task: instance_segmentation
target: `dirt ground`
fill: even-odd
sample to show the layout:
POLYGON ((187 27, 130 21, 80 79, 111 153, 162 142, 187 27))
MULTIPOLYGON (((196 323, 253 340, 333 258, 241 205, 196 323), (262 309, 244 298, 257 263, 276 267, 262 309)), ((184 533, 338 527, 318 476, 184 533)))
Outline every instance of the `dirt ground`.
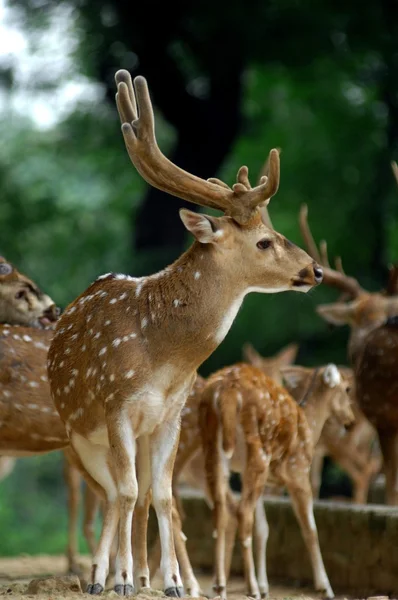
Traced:
MULTIPOLYGON (((0 558, 0 596, 7 596, 14 600, 18 598, 41 600, 75 600, 79 596, 74 592, 64 592, 55 590, 51 593, 34 595, 26 593, 29 582, 33 579, 46 576, 63 576, 66 572, 66 558, 62 556, 48 556, 44 555, 36 556, 22 555, 18 557, 6 558, 0 558)), ((292 600, 313 600, 320 598, 315 593, 303 588, 293 588, 271 585, 271 591, 270 598, 292 600)), ((239 579, 232 579, 229 585, 229 592, 228 599, 233 600, 239 600, 245 598, 243 581, 239 579)), ((153 583, 154 591, 150 596, 142 594, 139 595, 140 600, 147 600, 163 596, 162 592, 156 592, 156 588, 160 589, 161 583, 159 579, 155 579, 153 583)), ((204 593, 211 596, 211 578, 208 574, 198 577, 204 593)), ((81 564, 83 571, 83 575, 81 579, 82 589, 85 589, 85 579, 89 571, 89 557, 81 557, 81 564)), ((115 600, 119 597, 112 590, 112 581, 109 581, 110 590, 104 596, 115 600)), ((84 594, 89 599, 90 595, 84 594)))

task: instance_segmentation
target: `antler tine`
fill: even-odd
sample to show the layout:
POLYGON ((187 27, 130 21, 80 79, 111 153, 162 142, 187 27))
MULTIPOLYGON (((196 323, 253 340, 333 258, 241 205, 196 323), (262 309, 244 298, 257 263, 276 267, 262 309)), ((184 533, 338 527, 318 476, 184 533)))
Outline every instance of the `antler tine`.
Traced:
POLYGON ((327 244, 326 240, 321 240, 319 247, 320 254, 321 258, 321 265, 330 268, 330 265, 328 255, 327 244))
POLYGON ((246 167, 240 169, 237 181, 231 188, 217 179, 204 180, 191 174, 176 166, 164 156, 157 145, 154 128, 154 115, 146 80, 142 77, 136 77, 133 85, 130 74, 125 70, 119 70, 115 76, 117 87, 116 101, 127 151, 133 164, 145 180, 156 188, 199 205, 221 210, 241 224, 250 221, 259 205, 269 200, 278 191, 279 181, 279 153, 275 150, 271 150, 269 157, 270 170, 269 177, 254 188, 250 186, 246 167))
MULTIPOLYGON (((260 210, 262 218, 264 224, 271 229, 274 229, 270 216, 268 211, 267 204, 263 204, 265 205, 260 206, 260 210)), ((269 173, 269 158, 268 156, 260 172, 258 180, 257 185, 264 183, 268 177, 269 173)), ((280 147, 275 149, 280 156, 281 151, 280 147)))
POLYGON ((343 275, 345 275, 345 272, 342 264, 342 260, 340 256, 337 256, 335 259, 335 267, 336 271, 337 271, 343 275))
POLYGON ((322 242, 321 247, 321 254, 318 250, 308 224, 308 207, 304 204, 301 208, 299 218, 300 229, 307 251, 313 259, 323 265, 323 282, 328 285, 336 288, 344 292, 351 298, 355 298, 364 291, 355 278, 347 276, 341 271, 332 269, 329 264, 327 256, 327 249, 326 242, 322 242))
POLYGON ((390 265, 389 270, 389 276, 387 285, 385 291, 386 295, 390 296, 397 295, 398 291, 398 265, 396 264, 394 265, 390 265))
POLYGON ((301 234, 303 238, 307 251, 312 258, 321 265, 321 257, 315 242, 308 224, 308 207, 305 203, 301 207, 299 215, 299 223, 301 234))
POLYGON ((394 161, 392 161, 391 164, 392 170, 397 183, 398 185, 398 166, 396 162, 394 161))

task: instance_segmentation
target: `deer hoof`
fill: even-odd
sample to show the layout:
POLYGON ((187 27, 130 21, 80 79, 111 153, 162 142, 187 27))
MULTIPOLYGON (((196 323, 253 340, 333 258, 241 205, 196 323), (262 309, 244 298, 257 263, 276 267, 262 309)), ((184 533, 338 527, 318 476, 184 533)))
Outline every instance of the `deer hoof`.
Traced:
POLYGON ((183 587, 168 587, 164 592, 166 596, 171 597, 183 597, 184 595, 184 591, 183 587))
POLYGON ((95 584, 89 584, 87 587, 87 593, 91 595, 97 595, 101 594, 104 590, 104 588, 101 584, 97 583, 95 584))
POLYGON ((118 584, 114 586, 114 590, 118 595, 123 596, 127 596, 125 597, 132 596, 134 593, 134 588, 132 585, 128 584, 118 584))

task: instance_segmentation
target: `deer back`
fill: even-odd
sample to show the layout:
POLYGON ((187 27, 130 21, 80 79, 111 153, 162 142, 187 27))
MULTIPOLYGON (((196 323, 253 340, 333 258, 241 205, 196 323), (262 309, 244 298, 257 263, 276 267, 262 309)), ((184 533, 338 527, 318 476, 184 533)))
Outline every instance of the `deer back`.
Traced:
POLYGON ((364 341, 363 347, 355 366, 357 396, 361 408, 371 423, 379 429, 398 429, 398 379, 397 375, 398 365, 398 323, 396 319, 391 319, 384 325, 371 332, 364 341))
POLYGON ((46 357, 53 332, 25 327, 0 325, 0 452, 9 455, 35 454, 49 451, 64 447, 69 443, 64 426, 51 398, 46 369, 46 357))
POLYGON ((312 445, 310 431, 303 411, 284 388, 279 386, 259 369, 251 365, 240 364, 220 370, 209 378, 202 394, 201 413, 201 427, 204 443, 213 434, 214 424, 220 432, 224 452, 232 458, 236 449, 234 433, 240 428, 245 445, 252 445, 260 454, 264 453, 271 458, 271 466, 273 461, 280 461, 300 447, 305 452, 312 453, 312 445))

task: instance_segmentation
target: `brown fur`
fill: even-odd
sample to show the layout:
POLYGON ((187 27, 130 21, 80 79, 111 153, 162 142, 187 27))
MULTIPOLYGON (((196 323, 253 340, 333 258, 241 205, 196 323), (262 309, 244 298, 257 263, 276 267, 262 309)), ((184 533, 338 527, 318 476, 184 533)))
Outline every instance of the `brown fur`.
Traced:
POLYGON ((56 319, 59 314, 59 310, 55 305, 51 298, 42 292, 35 283, 24 275, 18 272, 16 268, 3 257, 0 257, 0 308, 1 322, 13 325, 22 325, 41 328, 49 325, 56 319))
MULTIPOLYGON (((395 425, 396 404, 393 390, 397 384, 395 365, 398 359, 396 327, 384 325, 388 318, 398 315, 398 302, 397 289, 398 271, 397 266, 392 267, 385 291, 370 293, 364 290, 356 279, 346 275, 342 269, 341 262, 337 261, 335 271, 328 266, 324 270, 324 282, 343 291, 343 301, 317 307, 317 311, 325 320, 335 325, 349 325, 351 330, 348 345, 348 353, 354 368, 358 404, 363 414, 376 428, 383 456, 386 479, 386 496, 388 504, 398 504, 398 493, 396 486, 398 471, 398 429, 395 425)), ((311 255, 315 260, 319 254, 307 223, 307 210, 301 211, 300 224, 302 234, 311 255)))
POLYGON ((332 594, 325 572, 323 580, 319 574, 323 568, 316 532, 311 527, 308 514, 312 509, 312 499, 309 475, 314 446, 328 417, 334 413, 344 422, 352 422, 353 416, 346 390, 347 385, 342 380, 331 389, 323 382, 323 368, 312 382, 314 375, 309 369, 288 366, 284 371, 285 376, 296 373, 304 390, 308 390, 311 380, 312 390, 303 409, 287 392, 255 367, 241 364, 223 369, 209 378, 202 394, 200 409, 200 423, 209 492, 213 502, 216 533, 216 592, 225 597, 225 533, 227 521, 226 498, 227 483, 226 456, 222 449, 223 428, 221 415, 232 391, 233 399, 238 393, 239 403, 230 426, 240 431, 240 441, 232 455, 230 465, 233 470, 237 470, 238 463, 243 469, 242 495, 238 511, 240 536, 249 595, 255 597, 268 592, 266 579, 258 587, 254 571, 251 539, 255 506, 269 477, 288 488, 311 555, 317 588, 326 590, 328 596, 332 594))
POLYGON ((78 509, 80 490, 80 479, 72 465, 66 447, 69 443, 64 426, 51 398, 47 377, 46 359, 48 349, 53 333, 51 328, 60 311, 50 297, 43 293, 33 281, 21 273, 5 259, 0 256, 0 324, 0 365, 0 436, 1 470, 0 479, 6 477, 13 468, 16 456, 34 455, 65 448, 65 477, 68 489, 69 530, 68 539, 68 549, 69 571, 78 571, 77 558, 78 544, 77 539, 78 509))
POLYGON ((178 445, 180 413, 195 380, 197 368, 220 344, 232 323, 245 294, 251 291, 307 290, 322 280, 322 271, 304 252, 264 225, 258 205, 268 202, 279 186, 279 153, 271 150, 268 177, 252 190, 245 167, 239 170, 237 183, 231 188, 219 181, 205 181, 181 170, 162 155, 154 134, 154 117, 146 82, 138 76, 134 86, 126 70, 116 73, 118 91, 116 98, 126 147, 132 162, 147 181, 163 190, 202 205, 220 209, 232 216, 217 218, 181 210, 181 220, 196 239, 192 247, 171 266, 160 273, 139 280, 124 276, 108 275, 93 283, 68 309, 61 318, 49 352, 48 369, 53 398, 70 435, 71 442, 87 470, 106 489, 107 503, 100 543, 94 560, 93 579, 88 589, 91 594, 103 590, 109 566, 110 545, 119 522, 119 544, 115 589, 123 594, 132 593, 134 577, 138 586, 149 585, 149 572, 145 559, 143 539, 144 525, 137 526, 142 542, 133 541, 141 556, 133 573, 130 543, 134 507, 144 520, 150 486, 161 535, 164 586, 168 594, 179 595, 180 578, 173 540, 172 505, 172 471, 178 445))

